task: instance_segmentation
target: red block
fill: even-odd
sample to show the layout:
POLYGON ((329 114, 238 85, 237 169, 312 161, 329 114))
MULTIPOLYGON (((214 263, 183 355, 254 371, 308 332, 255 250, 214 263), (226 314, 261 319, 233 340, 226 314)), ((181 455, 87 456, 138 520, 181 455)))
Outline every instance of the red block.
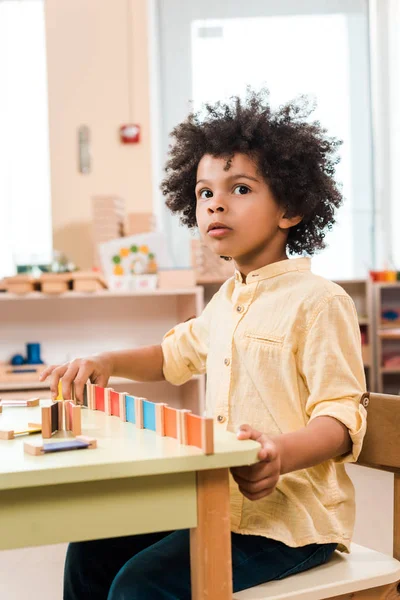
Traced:
POLYGON ((120 417, 120 408, 119 397, 119 393, 112 390, 110 393, 111 414, 111 415, 120 417))
POLYGON ((104 388, 96 385, 94 390, 95 394, 95 410, 99 410, 104 412, 105 408, 104 397, 104 388))

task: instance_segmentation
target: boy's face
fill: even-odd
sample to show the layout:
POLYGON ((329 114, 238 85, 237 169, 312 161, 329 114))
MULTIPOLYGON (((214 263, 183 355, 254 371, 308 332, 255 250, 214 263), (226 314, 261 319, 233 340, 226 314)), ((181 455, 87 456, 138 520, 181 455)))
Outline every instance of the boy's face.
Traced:
POLYGON ((230 168, 226 171, 227 159, 205 154, 200 161, 197 170, 197 181, 195 190, 197 203, 196 210, 197 222, 202 239, 213 252, 219 255, 232 257, 244 275, 267 264, 286 259, 286 243, 289 227, 299 222, 301 218, 288 219, 284 218, 285 211, 276 201, 266 182, 260 174, 254 161, 245 154, 237 153, 230 162, 230 168))

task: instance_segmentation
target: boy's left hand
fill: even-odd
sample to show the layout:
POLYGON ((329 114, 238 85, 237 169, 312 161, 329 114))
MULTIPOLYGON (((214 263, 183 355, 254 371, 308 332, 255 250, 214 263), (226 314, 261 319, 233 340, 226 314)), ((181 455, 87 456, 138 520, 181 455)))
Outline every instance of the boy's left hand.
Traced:
POLYGON ((249 439, 259 442, 261 444, 261 448, 258 454, 259 463, 249 466, 236 467, 231 469, 232 476, 238 485, 241 493, 250 500, 258 500, 271 494, 277 485, 281 471, 281 461, 280 450, 277 444, 266 435, 254 429, 248 425, 242 425, 239 430, 237 437, 242 440, 249 439))

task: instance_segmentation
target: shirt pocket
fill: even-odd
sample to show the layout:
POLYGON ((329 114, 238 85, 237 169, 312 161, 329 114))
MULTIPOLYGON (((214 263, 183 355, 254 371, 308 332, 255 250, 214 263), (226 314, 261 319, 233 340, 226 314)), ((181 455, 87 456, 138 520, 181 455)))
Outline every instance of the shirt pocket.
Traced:
POLYGON ((261 332, 256 332, 248 331, 243 335, 250 341, 258 342, 258 343, 270 346, 273 346, 277 348, 282 348, 284 343, 284 336, 278 336, 278 335, 261 332))

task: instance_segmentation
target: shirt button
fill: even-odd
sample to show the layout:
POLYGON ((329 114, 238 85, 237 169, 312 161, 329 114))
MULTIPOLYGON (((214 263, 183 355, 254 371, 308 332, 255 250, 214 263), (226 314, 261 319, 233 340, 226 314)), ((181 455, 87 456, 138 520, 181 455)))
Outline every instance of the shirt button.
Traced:
POLYGON ((218 415, 217 417, 217 421, 220 423, 222 423, 227 419, 222 415, 218 415))
POLYGON ((229 358, 225 358, 224 361, 225 366, 229 366, 230 362, 230 359, 229 358))
POLYGON ((240 305, 236 307, 236 311, 240 313, 243 311, 243 306, 240 305))

